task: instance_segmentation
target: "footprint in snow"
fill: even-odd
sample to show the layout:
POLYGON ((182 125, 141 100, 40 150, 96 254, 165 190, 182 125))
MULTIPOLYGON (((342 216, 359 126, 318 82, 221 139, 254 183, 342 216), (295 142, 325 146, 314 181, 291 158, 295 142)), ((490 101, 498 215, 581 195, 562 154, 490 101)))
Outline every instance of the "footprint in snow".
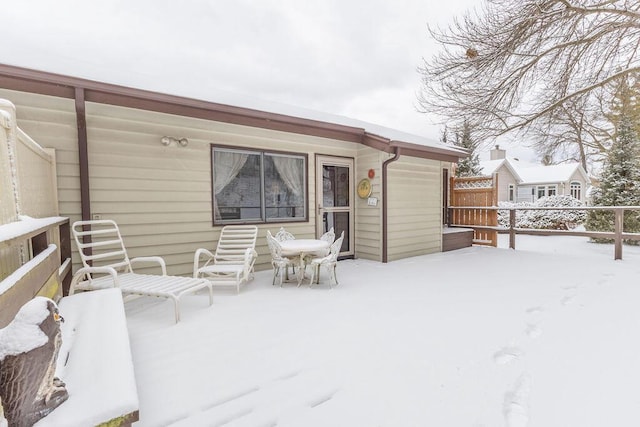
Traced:
POLYGON ((493 355, 493 359, 495 363, 502 365, 510 363, 522 357, 523 353, 522 350, 516 347, 505 347, 497 352, 493 355))
POLYGON ((564 306, 571 304, 575 298, 575 296, 571 295, 567 296, 565 296, 561 301, 562 305, 566 305, 564 306))
POLYGON ((526 310, 526 313, 529 314, 535 315, 536 314, 542 313, 544 310, 543 308, 539 306, 534 306, 536 307, 532 307, 526 310))
POLYGON ((505 393, 503 405, 503 415, 504 415, 507 427, 527 427, 529 423, 529 399, 531 388, 531 379, 527 374, 523 374, 517 381, 512 390, 505 393))
POLYGON ((534 324, 528 324, 526 329, 525 331, 527 335, 531 338, 537 338, 541 336, 542 332, 541 328, 534 324))

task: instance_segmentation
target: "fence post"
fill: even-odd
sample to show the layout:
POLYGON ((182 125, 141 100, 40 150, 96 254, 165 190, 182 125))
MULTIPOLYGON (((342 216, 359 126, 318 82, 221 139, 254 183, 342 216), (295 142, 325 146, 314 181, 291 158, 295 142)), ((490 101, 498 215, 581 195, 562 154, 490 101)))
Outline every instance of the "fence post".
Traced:
POLYGON ((515 250, 515 241, 516 233, 515 235, 516 215, 516 211, 513 207, 509 211, 509 248, 515 250))
POLYGON ((622 259, 622 237, 623 225, 624 209, 620 208, 614 208, 614 230, 615 234, 614 243, 615 248, 614 259, 618 260, 622 259))

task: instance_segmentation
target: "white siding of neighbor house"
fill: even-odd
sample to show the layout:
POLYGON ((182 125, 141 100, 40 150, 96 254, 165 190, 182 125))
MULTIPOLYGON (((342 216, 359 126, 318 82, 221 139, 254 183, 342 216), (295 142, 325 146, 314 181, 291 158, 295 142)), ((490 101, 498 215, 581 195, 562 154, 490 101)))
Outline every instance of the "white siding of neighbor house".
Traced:
POLYGON ((388 233, 387 250, 388 260, 392 261, 407 257, 437 252, 441 251, 442 239, 442 183, 441 162, 401 156, 398 160, 388 164, 388 193, 387 197, 388 205, 387 217, 388 233))
POLYGON ((387 157, 381 152, 368 147, 362 147, 358 152, 355 175, 355 185, 362 179, 368 177, 368 170, 373 169, 375 174, 374 178, 370 179, 372 186, 372 192, 370 197, 378 199, 377 206, 369 206, 366 199, 361 199, 356 194, 355 210, 356 208, 355 230, 356 242, 355 246, 356 252, 356 257, 377 261, 381 261, 382 257, 382 161, 387 157))
POLYGON ((586 197, 586 190, 587 184, 582 174, 577 169, 572 175, 570 179, 566 181, 551 183, 551 182, 518 186, 518 202, 528 201, 529 202, 535 202, 537 199, 537 186, 544 186, 546 187, 555 185, 557 190, 557 195, 571 195, 570 188, 571 182, 578 181, 581 185, 581 201, 585 203, 586 197), (532 194, 532 189, 533 191, 533 197, 532 194))
POLYGON ((535 186, 527 186, 517 186, 517 202, 533 202, 537 199, 537 194, 535 193, 535 186), (534 191, 532 196, 532 190, 534 191))
MULTIPOLYGON (((220 227, 212 228, 210 144, 284 151, 308 154, 308 174, 309 222, 285 223, 286 228, 300 238, 315 237, 315 153, 356 158, 359 145, 340 141, 126 108, 92 103, 86 104, 89 159, 91 212, 105 219, 114 219, 120 226, 130 257, 156 255, 163 256, 167 262, 169 274, 189 275, 192 271, 193 255, 198 247, 215 249, 220 227), (188 147, 164 146, 159 141, 164 135, 189 138, 188 147)), ((43 146, 56 148, 60 215, 70 217, 71 222, 81 218, 77 137, 74 101, 65 99, 4 90, 0 90, 0 96, 16 103, 19 124, 30 136, 43 146)), ((276 231, 283 223, 259 224, 257 269, 270 269, 270 258, 265 238, 266 230, 276 231)), ((73 256, 76 269, 78 265, 77 256, 73 256)))
POLYGON ((577 170, 572 174, 570 179, 564 183, 564 194, 571 195, 570 186, 571 182, 579 182, 581 185, 581 189, 580 200, 585 203, 586 199, 586 192, 587 184, 582 174, 577 170))
POLYGON ((504 163, 502 166, 498 168, 496 172, 498 175, 498 201, 509 201, 509 185, 514 185, 514 198, 516 195, 517 181, 513 175, 504 163))

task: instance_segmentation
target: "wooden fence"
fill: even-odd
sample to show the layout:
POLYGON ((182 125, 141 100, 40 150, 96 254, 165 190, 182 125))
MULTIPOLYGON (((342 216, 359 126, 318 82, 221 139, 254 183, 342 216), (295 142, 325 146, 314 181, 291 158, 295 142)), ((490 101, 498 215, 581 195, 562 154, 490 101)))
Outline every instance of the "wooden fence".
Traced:
POLYGON ((481 209, 494 211, 497 216, 497 211, 509 211, 509 227, 486 225, 474 225, 454 223, 450 224, 451 227, 460 227, 471 228, 475 231, 490 231, 502 234, 509 233, 509 248, 516 249, 516 235, 521 234, 525 235, 562 236, 580 236, 599 239, 611 239, 614 243, 614 260, 622 259, 623 240, 640 240, 640 233, 632 233, 623 231, 624 215, 625 211, 640 211, 640 206, 608 206, 556 207, 513 207, 507 208, 475 206, 451 206, 449 216, 455 219, 458 211, 463 211, 481 209), (522 211, 539 210, 563 210, 572 211, 581 210, 590 211, 601 210, 613 212, 613 231, 589 231, 534 229, 516 227, 516 214, 518 210, 522 211))
POLYGON ((497 226, 497 211, 491 207, 497 205, 497 174, 490 177, 451 177, 450 182, 450 206, 461 207, 467 207, 463 209, 449 209, 448 225, 468 226, 474 229, 473 243, 497 247, 497 232, 492 228, 497 226))

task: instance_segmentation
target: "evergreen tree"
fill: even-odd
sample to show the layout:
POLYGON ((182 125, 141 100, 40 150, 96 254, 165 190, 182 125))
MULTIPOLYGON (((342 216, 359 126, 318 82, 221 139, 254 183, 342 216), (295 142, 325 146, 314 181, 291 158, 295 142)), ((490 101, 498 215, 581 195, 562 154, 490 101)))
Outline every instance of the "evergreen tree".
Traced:
MULTIPOLYGON (((640 205, 640 144, 638 140, 638 135, 631 120, 628 116, 622 116, 617 127, 616 137, 608 152, 604 162, 601 177, 600 187, 593 192, 593 205, 598 206, 631 206, 640 205)), ((614 231, 613 211, 590 211, 585 225, 588 230, 601 231, 614 231)), ((623 228, 624 232, 640 232, 640 218, 637 212, 631 211, 625 211, 623 228)), ((591 239, 597 242, 611 242, 611 239, 591 239)), ((638 241, 626 241, 631 244, 638 244, 638 241)))
POLYGON ((480 166, 479 154, 476 151, 479 145, 472 136, 472 129, 468 122, 464 122, 461 128, 455 132, 453 143, 455 146, 463 148, 469 151, 469 157, 466 158, 459 161, 456 170, 456 176, 460 177, 477 176, 481 174, 482 170, 480 166))

